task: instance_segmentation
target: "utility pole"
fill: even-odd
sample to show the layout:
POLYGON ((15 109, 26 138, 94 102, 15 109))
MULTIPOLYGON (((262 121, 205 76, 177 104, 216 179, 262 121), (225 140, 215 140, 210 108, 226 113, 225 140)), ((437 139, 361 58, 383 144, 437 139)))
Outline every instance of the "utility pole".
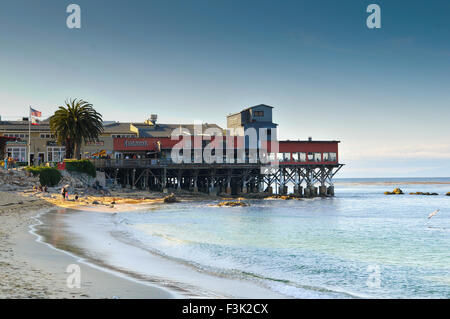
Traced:
POLYGON ((28 144, 28 166, 31 166, 31 106, 29 106, 29 115, 28 119, 29 125, 28 144))

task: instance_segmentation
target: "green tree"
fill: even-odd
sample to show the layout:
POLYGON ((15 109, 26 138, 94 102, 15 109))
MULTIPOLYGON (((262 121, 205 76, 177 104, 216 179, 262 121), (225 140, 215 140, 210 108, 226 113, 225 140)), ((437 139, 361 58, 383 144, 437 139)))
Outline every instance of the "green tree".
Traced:
POLYGON ((102 115, 95 111, 92 104, 80 99, 71 99, 70 101, 66 101, 64 106, 60 106, 53 116, 50 119, 50 129, 56 136, 60 144, 64 144, 66 147, 66 157, 81 159, 81 146, 82 142, 94 142, 98 141, 98 136, 103 132, 102 115))

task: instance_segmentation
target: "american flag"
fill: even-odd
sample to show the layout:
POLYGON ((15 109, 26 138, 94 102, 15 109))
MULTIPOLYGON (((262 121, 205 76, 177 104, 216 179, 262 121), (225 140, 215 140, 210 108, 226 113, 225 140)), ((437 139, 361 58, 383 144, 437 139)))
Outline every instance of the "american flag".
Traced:
POLYGON ((42 116, 42 113, 41 112, 30 107, 30 112, 31 116, 40 117, 42 116))

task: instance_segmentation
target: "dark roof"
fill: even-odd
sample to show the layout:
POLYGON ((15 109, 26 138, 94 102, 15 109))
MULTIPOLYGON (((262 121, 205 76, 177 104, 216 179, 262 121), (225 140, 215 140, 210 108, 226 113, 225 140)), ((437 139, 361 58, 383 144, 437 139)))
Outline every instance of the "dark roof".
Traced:
MULTIPOLYGON (((173 131, 180 128, 187 129, 192 135, 194 132, 194 124, 162 124, 150 125, 143 123, 135 123, 133 124, 139 131, 139 137, 170 137, 173 131)), ((216 128, 222 131, 223 129, 219 126, 215 124, 208 124, 204 123, 203 126, 203 131, 209 128, 216 128)))
POLYGON ((339 143, 342 141, 332 140, 280 140, 277 142, 290 143, 299 143, 297 142, 306 143, 339 143))
POLYGON ((252 106, 245 108, 242 110, 238 112, 234 113, 230 113, 227 117, 235 115, 257 107, 263 107, 274 108, 274 107, 264 104, 260 104, 258 105, 252 106))
MULTIPOLYGON (((131 134, 136 133, 132 128, 137 128, 139 137, 170 137, 173 131, 181 126, 181 127, 189 130, 191 134, 193 134, 194 126, 193 124, 162 124, 151 125, 144 123, 134 123, 126 122, 128 123, 114 122, 106 122, 104 125, 104 133, 121 133, 125 134, 127 133, 131 134)), ((28 121, 4 121, 0 123, 0 132, 28 132, 29 128, 28 121)), ((50 131, 49 122, 47 121, 42 121, 39 126, 31 125, 31 131, 35 132, 46 131, 50 131)), ((209 124, 205 123, 203 126, 203 131, 209 128, 216 128, 223 130, 221 127, 215 124, 209 124)))
POLYGON ((253 106, 249 107, 248 107, 242 110, 241 112, 244 111, 258 107, 263 107, 274 108, 274 107, 264 104, 260 104, 258 105, 253 106))
POLYGON ((104 133, 137 133, 130 128, 135 125, 132 124, 134 123, 124 123, 116 122, 110 123, 110 122, 104 124, 104 133))
MULTIPOLYGON (((27 121, 1 121, 0 124, 0 132, 9 131, 28 131, 29 129, 29 122, 27 121)), ((41 121, 39 125, 31 125, 31 131, 38 131, 49 130, 49 122, 47 121, 41 121)))

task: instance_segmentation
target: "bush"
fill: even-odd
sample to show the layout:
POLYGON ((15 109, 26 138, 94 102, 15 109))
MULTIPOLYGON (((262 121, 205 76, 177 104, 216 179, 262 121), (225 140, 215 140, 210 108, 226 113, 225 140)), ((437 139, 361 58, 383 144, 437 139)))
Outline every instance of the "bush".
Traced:
POLYGON ((65 160, 66 165, 66 169, 73 172, 84 173, 95 178, 96 176, 96 170, 94 165, 91 161, 87 160, 65 160))
POLYGON ((27 171, 31 173, 34 176, 39 176, 39 178, 41 186, 45 186, 52 187, 58 185, 62 178, 61 174, 57 169, 49 167, 27 167, 27 171))

